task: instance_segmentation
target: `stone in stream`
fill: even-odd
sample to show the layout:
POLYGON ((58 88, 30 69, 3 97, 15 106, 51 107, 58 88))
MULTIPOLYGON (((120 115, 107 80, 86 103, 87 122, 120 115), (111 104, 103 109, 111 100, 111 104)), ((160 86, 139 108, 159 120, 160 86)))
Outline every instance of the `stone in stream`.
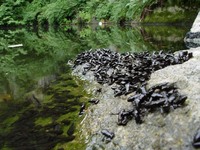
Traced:
POLYGON ((200 12, 199 12, 193 24, 191 29, 190 30, 185 36, 184 41, 185 43, 188 48, 195 48, 200 46, 200 27, 199 29, 200 23, 200 12))
MULTIPOLYGON (((105 49, 97 49, 99 50, 85 52, 77 57, 74 64, 74 74, 79 75, 83 78, 89 80, 90 83, 95 83, 92 81, 96 81, 102 85, 101 104, 90 106, 83 130, 88 131, 88 134, 93 136, 92 140, 88 143, 88 149, 97 143, 107 149, 113 148, 120 149, 147 149, 151 147, 150 149, 166 147, 164 148, 168 149, 172 148, 177 149, 181 145, 176 143, 183 143, 177 140, 184 135, 178 129, 182 130, 182 122, 176 117, 182 118, 181 110, 187 114, 188 104, 189 98, 185 105, 185 102, 188 96, 187 94, 180 94, 179 87, 176 81, 170 82, 164 80, 150 85, 146 83, 150 78, 152 73, 159 71, 164 68, 171 65, 178 66, 193 57, 193 53, 186 51, 178 52, 174 54, 172 53, 157 52, 151 53, 144 52, 136 54, 137 53, 124 53, 122 54, 105 49), (102 144, 98 139, 98 135, 94 134, 106 128, 108 128, 115 133, 115 137, 106 145, 102 144), (91 66, 85 73, 85 75, 81 75, 81 66, 91 66), (159 139, 168 144, 164 145, 158 141, 159 139), (133 118, 138 125, 132 122, 131 118, 133 118), (183 109, 173 110, 182 106, 183 109), (131 102, 123 101, 127 98, 131 102), (170 135, 174 141, 174 144, 170 139, 170 135), (179 134, 171 134, 172 131, 179 134), (117 114, 118 115, 109 115, 112 113, 117 114), (162 138, 158 135, 163 135, 163 138, 162 138), (126 127, 117 126, 122 125, 126 127)), ((180 75, 174 69, 173 76, 180 75)), ((181 146, 184 150, 187 146, 183 144, 181 146)), ((187 134, 192 125, 189 129, 184 130, 187 134)), ((183 139, 185 142, 186 137, 184 136, 183 139)))

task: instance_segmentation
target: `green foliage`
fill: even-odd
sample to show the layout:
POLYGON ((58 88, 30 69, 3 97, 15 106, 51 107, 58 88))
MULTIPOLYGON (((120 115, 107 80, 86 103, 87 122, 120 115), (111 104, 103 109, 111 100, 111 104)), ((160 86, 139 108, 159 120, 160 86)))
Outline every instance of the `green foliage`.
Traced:
POLYGON ((30 24, 31 22, 36 20, 39 18, 37 18, 39 14, 40 13, 42 8, 42 7, 45 5, 40 2, 42 1, 33 1, 32 3, 28 3, 23 12, 22 11, 23 15, 23 19, 25 22, 30 24))
POLYGON ((113 5, 112 3, 107 2, 103 1, 103 2, 99 4, 97 8, 96 7, 95 17, 99 19, 107 19, 108 20, 111 16, 111 12, 113 5))
POLYGON ((69 18, 74 18, 75 12, 76 14, 76 9, 74 8, 78 7, 77 4, 78 6, 78 1, 67 1, 59 0, 57 1, 49 4, 44 7, 43 7, 41 15, 39 16, 39 20, 43 20, 44 19, 49 20, 47 21, 51 24, 58 23, 60 24, 63 20, 64 18, 71 19, 69 18))
POLYGON ((24 92, 28 89, 32 88, 32 86, 37 79, 50 74, 58 69, 61 64, 62 66, 62 61, 66 61, 66 59, 74 57, 81 51, 80 47, 84 50, 84 46, 80 46, 80 41, 74 39, 78 38, 71 35, 66 35, 65 32, 61 32, 52 30, 49 30, 49 32, 43 32, 41 31, 37 33, 32 32, 28 32, 25 29, 21 30, 11 31, 13 30, 4 31, 0 30, 0 74, 1 78, 0 79, 1 86, 0 87, 1 91, 10 91, 15 92, 13 91, 17 90, 15 97, 19 97, 22 95, 17 95, 24 92), (23 47, 12 48, 8 48, 8 45, 19 44, 22 43, 23 47), (9 85, 8 89, 4 89, 5 84, 9 85))
POLYGON ((149 6, 155 3, 158 3, 154 0, 142 0, 144 1, 138 0, 134 0, 136 1, 129 1, 131 2, 127 3, 126 7, 127 7, 126 17, 129 19, 141 18, 140 17, 140 16, 147 6, 149 6))
POLYGON ((15 0, 17 1, 9 0, 4 0, 4 1, 1 6, 0 9, 0 25, 19 25, 23 24, 22 20, 22 16, 21 13, 23 9, 25 2, 25 0, 15 0))
POLYGON ((114 2, 113 9, 111 11, 112 16, 111 14, 111 20, 117 21, 120 20, 124 19, 126 15, 126 8, 127 2, 130 0, 124 0, 123 2, 117 1, 114 2))
POLYGON ((81 23, 89 23, 91 21, 92 17, 92 15, 88 12, 83 11, 79 11, 78 15, 77 16, 77 20, 81 23))
POLYGON ((85 0, 72 0, 74 1, 66 0, 49 1, 39 0, 34 0, 28 5, 27 5, 26 9, 24 12, 24 20, 28 22, 32 21, 36 21, 40 23, 42 23, 46 21, 49 23, 47 24, 61 24, 67 20, 71 20, 75 18, 78 12, 81 8, 80 9, 85 2, 85 0))
POLYGON ((74 24, 81 23, 81 24, 85 22, 88 23, 95 19, 98 21, 102 19, 111 21, 115 22, 119 22, 123 21, 132 20, 140 21, 144 19, 148 13, 149 9, 154 9, 157 7, 169 6, 173 6, 177 5, 182 7, 186 6, 189 8, 196 6, 196 10, 200 4, 200 0, 190 0, 192 1, 180 0, 175 1, 169 0, 162 0, 162 6, 161 4, 161 0, 100 0, 55 0, 57 1, 49 0, 31 0, 27 1, 23 0, 3 0, 0 9, 0 25, 16 25, 29 24, 33 25, 44 24, 48 24, 52 25, 73 23, 74 24))

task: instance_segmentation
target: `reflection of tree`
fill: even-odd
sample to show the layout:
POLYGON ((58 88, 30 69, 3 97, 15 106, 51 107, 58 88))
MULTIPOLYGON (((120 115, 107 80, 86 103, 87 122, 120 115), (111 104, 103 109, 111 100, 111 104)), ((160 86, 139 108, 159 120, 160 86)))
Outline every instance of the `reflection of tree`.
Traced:
POLYGON ((71 39, 67 37, 65 32, 58 32, 60 31, 55 32, 51 29, 47 32, 38 31, 40 36, 39 38, 35 32, 28 32, 24 29, 18 30, 1 30, 0 32, 1 38, 0 43, 0 74, 2 74, 1 79, 1 85, 0 89, 4 90, 11 94, 16 98, 22 96, 23 93, 33 89, 39 79, 49 75, 53 74, 59 70, 59 66, 63 63, 67 63, 67 59, 75 57, 80 51, 81 42, 77 40, 72 41, 71 39), (23 43, 24 46, 20 48, 13 48, 13 49, 6 47, 10 44, 15 44, 18 43, 23 43))
POLYGON ((184 39, 185 35, 189 29, 189 28, 186 27, 181 25, 169 25, 165 24, 155 25, 151 24, 153 25, 147 25, 142 27, 141 33, 143 36, 146 42, 152 43, 153 46, 154 44, 155 49, 161 50, 159 49, 166 50, 175 51, 183 49, 186 49, 183 39, 184 39))
POLYGON ((135 52, 159 50, 161 49, 168 50, 173 47, 173 50, 180 50, 180 45, 183 41, 181 37, 184 37, 186 29, 181 27, 167 26, 137 26, 133 27, 119 28, 116 26, 102 28, 98 27, 92 29, 91 27, 81 28, 73 26, 66 31, 55 30, 51 28, 48 29, 48 32, 38 29, 35 31, 28 31, 24 29, 16 30, 0 30, 0 70, 1 78, 0 80, 1 84, 0 89, 8 91, 8 93, 13 93, 15 97, 20 97, 21 94, 27 91, 31 91, 40 79, 47 77, 62 69, 64 71, 62 66, 67 63, 67 60, 73 58, 82 51, 100 48, 110 48, 116 51, 123 52, 131 51, 135 52), (23 47, 10 49, 7 46, 11 44, 23 43, 23 47), (175 37, 177 39, 176 44, 173 42, 175 37))
POLYGON ((140 27, 138 26, 134 28, 120 28, 116 26, 112 27, 107 27, 103 29, 99 28, 98 27, 95 31, 89 28, 85 29, 84 29, 79 33, 81 34, 80 36, 84 35, 85 39, 86 41, 87 39, 88 46, 95 49, 96 48, 100 48, 104 47, 109 48, 111 45, 112 49, 114 47, 121 52, 132 51, 136 52, 140 51, 149 50, 153 49, 151 44, 148 44, 150 43, 144 41, 143 37, 140 32, 140 27))

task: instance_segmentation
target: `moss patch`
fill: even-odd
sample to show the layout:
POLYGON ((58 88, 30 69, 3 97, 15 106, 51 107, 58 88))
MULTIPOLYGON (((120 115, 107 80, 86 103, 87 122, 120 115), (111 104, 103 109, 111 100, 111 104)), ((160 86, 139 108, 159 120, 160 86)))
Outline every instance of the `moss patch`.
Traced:
POLYGON ((52 118, 50 117, 44 118, 40 117, 36 119, 35 124, 35 125, 44 126, 45 126, 52 123, 52 118))
POLYGON ((5 134, 9 132, 11 129, 12 131, 12 124, 16 121, 17 121, 19 117, 16 115, 17 116, 10 117, 6 119, 1 123, 0 134, 2 133, 6 133, 5 134))

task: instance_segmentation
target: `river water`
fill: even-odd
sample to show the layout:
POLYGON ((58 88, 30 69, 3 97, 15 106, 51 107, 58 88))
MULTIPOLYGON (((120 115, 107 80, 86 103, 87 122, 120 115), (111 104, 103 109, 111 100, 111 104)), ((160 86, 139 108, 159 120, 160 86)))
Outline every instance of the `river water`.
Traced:
POLYGON ((0 32, 0 112, 0 149, 7 150, 23 150, 70 149, 84 149, 84 143, 78 131, 79 125, 84 116, 79 116, 78 113, 81 106, 84 102, 88 106, 87 102, 91 95, 88 94, 84 91, 83 82, 70 75, 70 69, 67 65, 68 61, 76 57, 76 55, 86 50, 101 48, 109 48, 115 51, 122 52, 129 52, 156 51, 160 50, 169 51, 175 51, 187 49, 183 40, 185 34, 189 31, 191 24, 184 25, 180 24, 173 25, 155 24, 141 25, 143 26, 121 27, 114 26, 108 27, 101 27, 97 26, 93 27, 88 26, 81 28, 76 26, 53 29, 52 28, 44 29, 28 29, 24 28, 12 29, 1 29, 0 32), (16 44, 22 44, 22 46, 16 47, 7 47, 16 44))

